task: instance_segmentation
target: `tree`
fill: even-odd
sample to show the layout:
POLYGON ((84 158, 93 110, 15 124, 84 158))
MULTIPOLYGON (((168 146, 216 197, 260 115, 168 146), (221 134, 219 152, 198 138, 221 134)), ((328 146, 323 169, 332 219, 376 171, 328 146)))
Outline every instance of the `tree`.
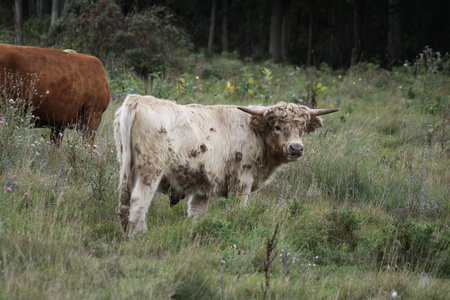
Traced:
POLYGON ((363 21, 362 15, 362 11, 363 11, 362 7, 364 3, 364 0, 355 0, 353 7, 353 49, 352 47, 350 66, 354 66, 358 63, 361 44, 361 35, 362 19, 363 21))
POLYGON ((282 52, 282 38, 281 40, 282 32, 282 26, 283 4, 284 0, 273 0, 272 5, 270 25, 270 35, 269 50, 270 56, 274 61, 279 62, 283 61, 282 52))
POLYGON ((289 24, 290 8, 291 4, 290 0, 286 0, 285 6, 283 10, 282 22, 281 43, 281 48, 282 57, 283 61, 287 59, 288 55, 289 34, 289 24))
POLYGON ((60 0, 52 0, 51 20, 51 26, 54 25, 54 24, 59 17, 60 0))
POLYGON ((388 61, 388 65, 391 65, 397 61, 400 57, 402 45, 401 30, 402 32, 401 25, 402 21, 401 19, 400 0, 389 0, 388 13, 388 26, 387 43, 386 50, 388 61))
POLYGON ((18 45, 22 45, 23 43, 23 4, 22 0, 15 0, 14 10, 15 14, 15 35, 14 33, 15 39, 15 44, 18 45))
POLYGON ((308 40, 308 46, 307 61, 307 65, 308 67, 311 66, 313 53, 313 37, 314 17, 314 2, 311 2, 310 9, 309 21, 308 40))
POLYGON ((225 52, 229 52, 229 48, 228 31, 228 11, 229 9, 228 4, 228 0, 222 0, 222 34, 221 38, 222 44, 222 51, 225 52))
POLYGON ((43 0, 36 0, 36 15, 39 19, 40 20, 42 21, 43 19, 43 0))
POLYGON ((208 42, 208 51, 211 55, 213 53, 214 39, 215 28, 216 20, 216 4, 217 0, 213 0, 212 4, 211 13, 210 26, 208 42))

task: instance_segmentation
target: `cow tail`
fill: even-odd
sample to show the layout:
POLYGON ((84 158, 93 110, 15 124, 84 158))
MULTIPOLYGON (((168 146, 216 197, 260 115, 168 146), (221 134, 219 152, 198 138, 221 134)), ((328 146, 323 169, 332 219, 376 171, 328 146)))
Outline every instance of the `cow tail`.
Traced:
POLYGON ((120 176, 118 190, 119 188, 119 206, 118 213, 125 234, 127 228, 131 194, 132 190, 132 161, 131 130, 134 119, 139 106, 138 98, 132 95, 128 95, 123 104, 116 113, 114 123, 114 132, 117 150, 117 156, 120 167, 120 176))

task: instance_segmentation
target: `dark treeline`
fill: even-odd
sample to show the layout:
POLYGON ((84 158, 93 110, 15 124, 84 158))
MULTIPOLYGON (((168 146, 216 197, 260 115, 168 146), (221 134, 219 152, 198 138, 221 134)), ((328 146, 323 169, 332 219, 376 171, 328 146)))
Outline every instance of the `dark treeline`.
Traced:
MULTIPOLYGON (((210 53, 236 52, 239 56, 259 60, 270 58, 279 62, 285 61, 300 65, 315 66, 325 63, 333 68, 346 68, 362 61, 372 62, 388 68, 413 59, 426 46, 432 47, 435 51, 448 52, 450 48, 450 24, 448 17, 450 10, 450 1, 446 0, 272 0, 189 0, 105 0, 117 4, 125 17, 141 13, 156 6, 164 6, 176 17, 177 25, 185 30, 192 44, 197 51, 205 50, 210 53)), ((4 30, 15 28, 15 43, 20 44, 30 43, 21 34, 23 25, 32 20, 40 20, 50 28, 56 22, 70 14, 74 14, 80 2, 91 4, 98 2, 94 0, 1 0, 2 4, 0 10, 0 41, 6 42, 4 30)))

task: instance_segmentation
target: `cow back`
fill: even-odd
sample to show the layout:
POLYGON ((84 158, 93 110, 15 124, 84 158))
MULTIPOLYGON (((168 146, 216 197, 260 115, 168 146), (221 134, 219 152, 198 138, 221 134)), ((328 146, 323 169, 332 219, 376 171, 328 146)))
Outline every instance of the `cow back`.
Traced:
POLYGON ((38 79, 33 95, 32 102, 34 109, 33 114, 39 118, 38 126, 47 126, 54 127, 77 124, 86 125, 88 121, 96 122, 95 131, 100 123, 102 113, 106 110, 110 100, 110 92, 105 72, 101 63, 98 59, 92 56, 67 52, 55 49, 47 49, 32 47, 0 44, 0 77, 4 77, 8 71, 25 77, 36 74, 38 79))

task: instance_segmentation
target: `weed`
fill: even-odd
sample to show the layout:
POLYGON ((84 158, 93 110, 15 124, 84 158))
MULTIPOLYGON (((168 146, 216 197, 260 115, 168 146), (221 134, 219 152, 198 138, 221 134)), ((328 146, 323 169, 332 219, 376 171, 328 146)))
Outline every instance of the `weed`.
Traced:
POLYGON ((280 256, 280 260, 282 267, 282 275, 283 277, 287 277, 289 275, 292 265, 299 261, 299 254, 291 255, 291 253, 282 249, 281 252, 280 256))
MULTIPOLYGON (((34 128, 37 119, 33 114, 32 97, 37 94, 36 85, 39 79, 37 74, 31 74, 23 75, 14 73, 10 71, 3 70, 4 74, 0 74, 0 171, 10 167, 18 166, 31 158, 25 153, 30 152, 31 154, 32 161, 36 160, 42 155, 39 148, 40 142, 32 140, 36 138, 30 137, 30 130, 34 128)), ((40 98, 45 99, 44 94, 40 98)))
POLYGON ((149 89, 149 94, 152 95, 157 98, 166 99, 172 99, 177 95, 176 90, 176 89, 173 84, 171 84, 169 80, 164 80, 159 73, 152 73, 149 77, 149 84, 148 91, 149 89))
POLYGON ((273 252, 276 246, 276 244, 275 240, 278 230, 279 224, 276 224, 272 238, 267 238, 266 253, 264 261, 264 276, 265 280, 264 283, 265 284, 261 283, 261 287, 263 294, 263 299, 266 299, 267 293, 269 289, 270 285, 269 286, 270 276, 270 268, 272 263, 275 259, 277 254, 273 253, 273 252))

